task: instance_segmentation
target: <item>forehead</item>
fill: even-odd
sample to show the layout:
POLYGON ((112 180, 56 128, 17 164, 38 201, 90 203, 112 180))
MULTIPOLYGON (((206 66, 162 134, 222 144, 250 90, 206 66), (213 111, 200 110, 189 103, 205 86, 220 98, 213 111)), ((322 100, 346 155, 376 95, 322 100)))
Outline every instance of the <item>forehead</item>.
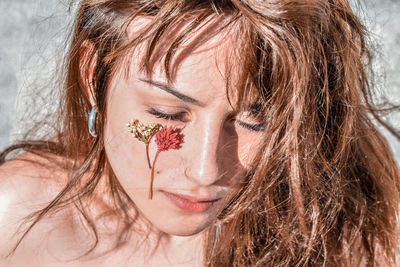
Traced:
POLYGON ((135 63, 143 68, 145 64, 151 71, 154 67, 163 68, 165 72, 171 72, 171 78, 173 78, 174 70, 177 70, 182 63, 189 57, 193 55, 203 54, 204 57, 207 52, 209 58, 211 55, 221 63, 223 58, 228 56, 228 47, 233 48, 233 41, 228 29, 221 29, 226 18, 222 17, 201 23, 194 28, 192 26, 193 21, 189 20, 184 20, 180 23, 176 25, 170 26, 165 29, 149 29, 147 26, 152 23, 151 19, 143 18, 135 18, 128 28, 128 40, 134 40, 139 35, 143 34, 148 35, 144 40, 137 44, 133 44, 131 52, 134 55, 135 63))
MULTIPOLYGON (((228 60, 234 44, 230 34, 227 30, 220 31, 220 26, 223 22, 224 18, 220 18, 203 25, 183 38, 181 43, 177 47, 173 49, 173 56, 168 58, 171 48, 176 40, 182 37, 181 35, 186 29, 190 23, 186 22, 166 30, 163 36, 152 47, 151 40, 146 40, 137 45, 132 48, 127 56, 123 57, 123 64, 125 72, 125 79, 131 79, 140 75, 147 78, 165 82, 172 85, 176 84, 195 89, 197 84, 204 88, 218 88, 214 93, 218 93, 226 95, 227 82, 227 70, 232 71, 232 66, 229 66, 228 60)), ((129 39, 133 39, 139 34, 146 29, 146 25, 151 22, 149 19, 142 18, 138 18, 128 27, 129 39)), ((231 82, 235 80, 230 78, 231 82)))

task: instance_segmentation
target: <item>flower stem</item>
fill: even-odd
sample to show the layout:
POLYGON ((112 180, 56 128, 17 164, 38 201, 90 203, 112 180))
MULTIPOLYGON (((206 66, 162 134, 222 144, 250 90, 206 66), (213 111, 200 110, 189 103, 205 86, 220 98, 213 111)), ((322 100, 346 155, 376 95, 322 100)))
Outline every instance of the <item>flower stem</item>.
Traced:
POLYGON ((146 152, 147 160, 149 168, 149 169, 153 168, 151 166, 149 154, 149 143, 147 143, 146 146, 146 152))
POLYGON ((162 150, 157 150, 157 152, 154 159, 153 163, 153 167, 151 169, 151 176, 149 192, 148 198, 151 199, 152 199, 153 193, 153 188, 154 174, 155 164, 159 154, 161 151, 162 150))

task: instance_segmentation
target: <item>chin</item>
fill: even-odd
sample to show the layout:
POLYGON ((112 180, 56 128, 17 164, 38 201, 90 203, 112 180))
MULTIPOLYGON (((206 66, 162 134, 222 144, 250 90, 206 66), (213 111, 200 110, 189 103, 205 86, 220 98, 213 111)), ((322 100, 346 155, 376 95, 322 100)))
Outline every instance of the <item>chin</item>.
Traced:
POLYGON ((169 225, 165 224, 159 226, 155 225, 160 231, 166 234, 176 236, 192 236, 197 234, 201 232, 211 225, 211 222, 207 221, 208 222, 198 222, 191 220, 187 220, 180 223, 174 223, 169 225))
POLYGON ((170 235, 179 236, 192 236, 197 234, 201 232, 209 226, 210 225, 205 225, 207 226, 200 227, 193 229, 177 229, 177 230, 170 233, 169 233, 170 235))

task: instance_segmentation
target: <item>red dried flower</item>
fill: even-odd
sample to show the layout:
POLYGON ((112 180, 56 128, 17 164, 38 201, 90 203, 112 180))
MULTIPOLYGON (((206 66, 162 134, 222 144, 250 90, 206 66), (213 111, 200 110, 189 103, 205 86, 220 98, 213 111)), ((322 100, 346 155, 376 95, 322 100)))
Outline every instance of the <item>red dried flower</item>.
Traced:
POLYGON ((162 151, 166 151, 170 149, 178 149, 180 148, 182 143, 183 143, 183 134, 181 133, 182 129, 181 128, 167 127, 168 126, 164 127, 156 133, 155 137, 155 141, 158 147, 152 166, 150 186, 149 195, 149 199, 152 199, 153 190, 152 190, 154 178, 154 174, 155 164, 159 154, 162 151))
POLYGON ((181 129, 179 128, 174 128, 170 126, 171 127, 164 127, 159 131, 156 133, 155 140, 156 143, 159 151, 162 151, 170 149, 178 149, 183 141, 183 134, 181 134, 181 129))

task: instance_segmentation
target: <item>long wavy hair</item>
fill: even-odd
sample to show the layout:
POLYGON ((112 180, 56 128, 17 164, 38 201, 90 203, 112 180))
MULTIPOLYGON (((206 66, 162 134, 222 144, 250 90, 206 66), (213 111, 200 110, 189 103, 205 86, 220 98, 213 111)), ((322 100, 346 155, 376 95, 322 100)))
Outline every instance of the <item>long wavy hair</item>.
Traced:
POLYGON ((11 159, 11 151, 27 151, 50 159, 57 155, 57 164, 72 174, 61 192, 44 208, 30 215, 28 226, 13 251, 35 224, 49 214, 57 212, 67 205, 75 204, 93 231, 94 243, 87 253, 91 252, 98 242, 95 220, 86 212, 83 203, 90 200, 102 177, 106 177, 110 195, 114 201, 113 212, 126 225, 118 235, 116 247, 123 244, 137 217, 135 206, 108 166, 103 140, 107 90, 114 73, 124 65, 132 51, 140 45, 144 47, 142 70, 151 73, 156 61, 162 65, 168 79, 173 80, 177 49, 195 33, 206 25, 213 25, 213 33, 196 40, 197 45, 218 34, 228 36, 234 41, 226 58, 225 74, 227 95, 235 95, 235 106, 247 105, 256 96, 258 100, 257 116, 269 126, 248 173, 228 204, 211 226, 205 230, 204 266, 332 266, 394 264, 398 237, 400 173, 387 142, 376 128, 374 121, 382 124, 400 139, 399 133, 381 119, 381 110, 372 102, 371 57, 366 40, 366 30, 354 13, 346 0, 154 0, 82 0, 78 8, 65 65, 65 77, 60 111, 58 132, 49 140, 26 140, 10 147, 1 154, 1 163, 11 159), (92 84, 99 113, 97 138, 90 136, 87 128, 88 114, 91 108, 86 86, 92 84), (128 28, 136 18, 146 18, 150 21, 131 35, 128 28), (94 66, 93 80, 88 81, 90 66, 94 66), (85 61, 81 56, 82 47, 86 47, 85 61), (166 51, 161 57, 159 50, 166 51))

